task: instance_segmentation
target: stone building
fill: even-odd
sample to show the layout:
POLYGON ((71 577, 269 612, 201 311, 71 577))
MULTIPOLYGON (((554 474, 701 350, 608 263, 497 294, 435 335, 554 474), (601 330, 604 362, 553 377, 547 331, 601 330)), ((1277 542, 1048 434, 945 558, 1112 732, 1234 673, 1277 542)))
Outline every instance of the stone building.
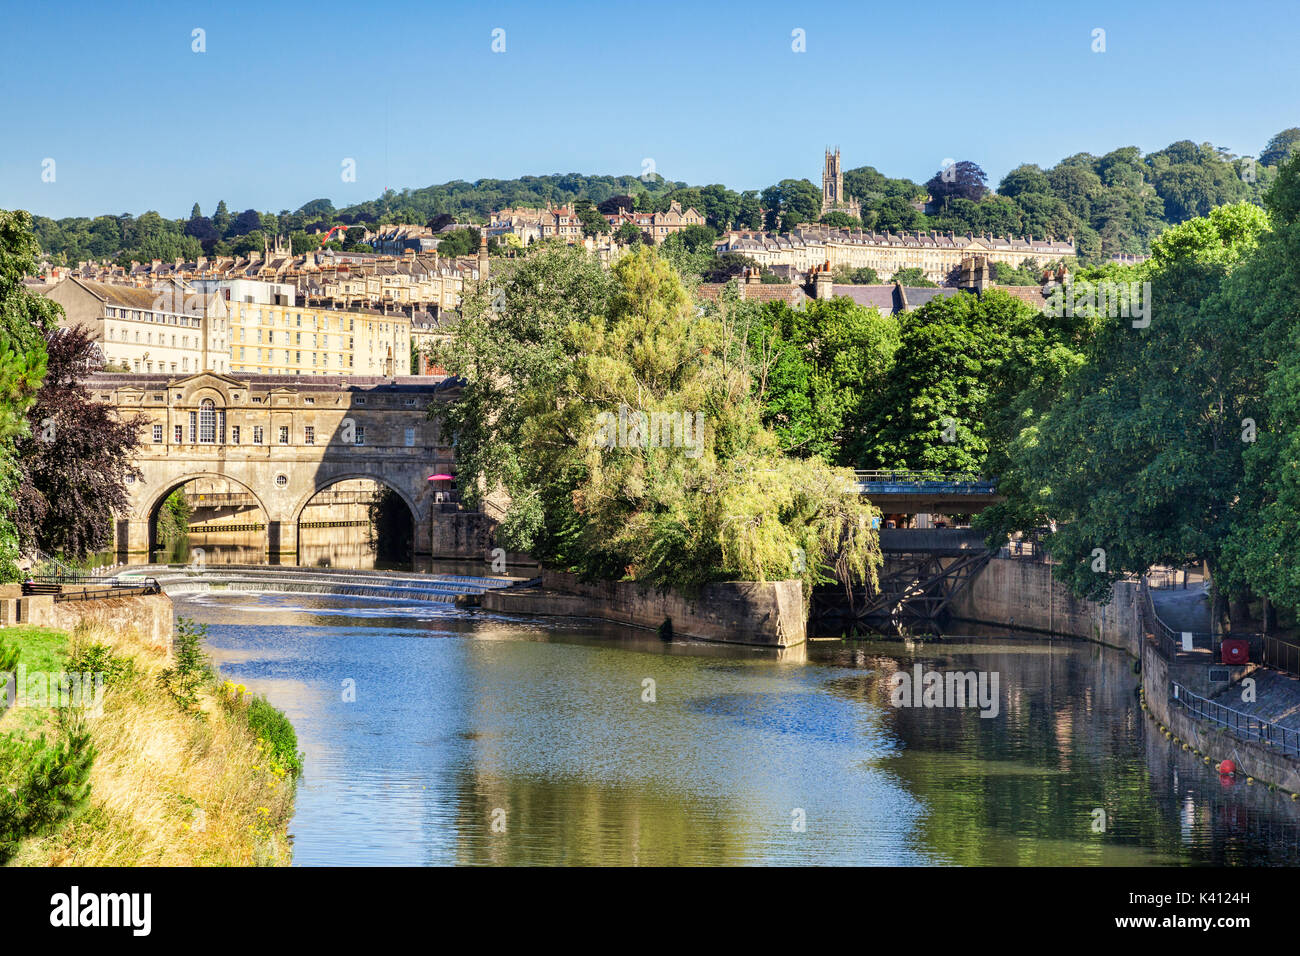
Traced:
POLYGON ((1041 266, 1077 255, 1073 237, 1063 241, 1049 238, 1020 238, 932 232, 904 233, 878 233, 857 229, 836 229, 826 226, 802 226, 787 234, 731 231, 716 244, 716 251, 741 253, 762 267, 787 266, 804 273, 828 261, 832 270, 841 266, 853 268, 870 267, 886 280, 902 269, 919 268, 928 280, 944 285, 957 285, 963 260, 973 256, 1018 267, 1027 259, 1041 266))
POLYGON ((823 175, 821 217, 833 211, 843 212, 855 218, 861 219, 861 207, 858 201, 847 196, 844 191, 843 178, 839 148, 835 147, 833 155, 830 149, 826 150, 823 175))
POLYGON ((61 324, 67 327, 80 325, 90 328, 106 362, 135 372, 186 375, 205 370, 230 372, 229 318, 225 303, 219 296, 203 296, 176 280, 159 283, 155 289, 90 281, 71 276, 45 291, 45 296, 63 306, 65 316, 61 324))

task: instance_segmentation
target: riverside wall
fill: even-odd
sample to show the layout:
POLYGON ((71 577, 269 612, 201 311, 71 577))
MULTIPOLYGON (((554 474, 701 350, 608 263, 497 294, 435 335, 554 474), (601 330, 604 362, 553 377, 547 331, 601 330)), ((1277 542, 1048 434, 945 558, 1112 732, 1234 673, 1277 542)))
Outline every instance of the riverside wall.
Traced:
MULTIPOLYGON (((1155 638, 1145 634, 1140 613, 1141 596, 1137 583, 1117 582, 1111 602, 1106 604, 1074 598, 1062 584, 1052 579, 1049 565, 1010 558, 992 558, 952 603, 952 615, 960 620, 1076 637, 1123 649, 1140 662, 1140 683, 1145 711, 1175 747, 1184 745, 1206 759, 1211 768, 1230 757, 1245 776, 1300 794, 1300 761, 1258 741, 1236 737, 1223 727, 1195 718, 1171 698, 1171 683, 1175 681, 1202 697, 1212 697, 1232 682, 1210 682, 1207 664, 1170 661, 1162 654, 1155 638)), ((1251 671, 1253 666, 1229 668, 1234 682, 1251 671)))
POLYGON ((173 645, 173 615, 172 602, 166 594, 139 594, 89 600, 55 601, 52 595, 0 595, 0 624, 45 627, 71 631, 81 622, 95 622, 117 632, 134 630, 148 646, 170 655, 173 645))
POLYGON ((629 582, 581 583, 575 574, 543 570, 541 588, 503 589, 482 594, 481 607, 506 613, 597 618, 626 625, 658 629, 667 619, 674 634, 709 641, 783 648, 803 644, 806 638, 804 606, 801 584, 798 580, 767 582, 725 582, 707 585, 695 599, 629 582))

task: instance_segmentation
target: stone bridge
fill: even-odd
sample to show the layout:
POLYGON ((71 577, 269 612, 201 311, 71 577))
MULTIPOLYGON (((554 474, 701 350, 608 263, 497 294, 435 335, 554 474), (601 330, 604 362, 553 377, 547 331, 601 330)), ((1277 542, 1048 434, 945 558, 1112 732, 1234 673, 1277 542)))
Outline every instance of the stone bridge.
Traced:
POLYGON ((266 559, 269 564, 296 564, 298 527, 303 510, 316 494, 346 479, 372 479, 393 490, 406 504, 413 519, 415 554, 430 554, 438 492, 450 492, 449 482, 428 480, 435 473, 452 473, 453 450, 441 440, 438 418, 429 419, 430 407, 452 399, 457 391, 451 381, 424 376, 399 378, 256 375, 238 378, 206 372, 181 378, 159 375, 97 373, 82 381, 95 399, 113 404, 120 415, 138 420, 142 445, 134 462, 141 476, 128 482, 129 511, 117 517, 116 549, 120 557, 147 557, 158 543, 153 539, 158 510, 169 494, 192 479, 224 479, 236 484, 255 500, 264 515, 266 559))

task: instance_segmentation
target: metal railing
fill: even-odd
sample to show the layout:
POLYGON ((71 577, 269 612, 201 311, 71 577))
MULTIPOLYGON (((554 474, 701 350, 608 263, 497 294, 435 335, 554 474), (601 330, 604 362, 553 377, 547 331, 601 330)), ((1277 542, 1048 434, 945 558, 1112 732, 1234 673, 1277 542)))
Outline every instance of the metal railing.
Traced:
MULTIPOLYGON (((145 594, 157 594, 162 592, 160 584, 152 577, 136 577, 125 579, 100 577, 88 574, 36 575, 28 579, 40 589, 32 593, 50 593, 56 602, 89 600, 145 594)), ((24 594, 29 590, 24 586, 24 594)))
POLYGON ((996 492, 996 481, 971 474, 947 474, 936 471, 912 470, 855 470, 855 477, 860 485, 875 485, 877 491, 896 486, 903 492, 920 490, 927 491, 941 491, 947 493, 990 494, 996 492))
MULTIPOLYGON (((1150 587, 1144 577, 1139 582, 1140 597, 1139 608, 1144 631, 1153 635, 1165 658, 1170 660, 1189 655, 1183 645, 1183 632, 1174 629, 1161 620, 1155 609, 1150 587)), ((1209 632, 1185 632, 1191 634, 1193 647, 1212 650, 1214 646, 1214 636, 1209 632)))
POLYGON ((1266 742, 1283 753, 1300 756, 1300 732, 1227 707, 1195 694, 1177 682, 1171 682, 1170 700, 1180 704, 1191 716, 1208 721, 1231 731, 1242 738, 1266 742))
POLYGON ((1250 643, 1250 658, 1268 667, 1294 675, 1300 675, 1300 646, 1282 640, 1272 636, 1261 634, 1229 635, 1229 637, 1244 636, 1250 643))

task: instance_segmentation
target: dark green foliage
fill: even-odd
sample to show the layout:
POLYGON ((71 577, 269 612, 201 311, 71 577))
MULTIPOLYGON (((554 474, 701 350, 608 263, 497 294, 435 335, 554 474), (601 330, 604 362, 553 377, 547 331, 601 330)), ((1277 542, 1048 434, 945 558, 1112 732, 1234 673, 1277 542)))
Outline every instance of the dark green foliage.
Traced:
POLYGON ((294 727, 285 714, 268 702, 264 696, 252 697, 247 706, 247 718, 249 726, 256 736, 268 744, 274 760, 295 778, 302 773, 302 755, 298 748, 298 743, 294 727))
POLYGON ((131 659, 116 656, 110 646, 100 643, 93 643, 74 649, 65 667, 66 672, 76 674, 102 674, 105 686, 111 686, 129 681, 134 673, 134 663, 131 659))
POLYGON ((60 734, 53 743, 48 743, 43 736, 29 741, 10 734, 0 739, 0 862, 8 861, 24 839, 49 833, 81 809, 90 796, 90 775, 95 753, 89 732, 76 724, 70 723, 60 728, 60 734))

